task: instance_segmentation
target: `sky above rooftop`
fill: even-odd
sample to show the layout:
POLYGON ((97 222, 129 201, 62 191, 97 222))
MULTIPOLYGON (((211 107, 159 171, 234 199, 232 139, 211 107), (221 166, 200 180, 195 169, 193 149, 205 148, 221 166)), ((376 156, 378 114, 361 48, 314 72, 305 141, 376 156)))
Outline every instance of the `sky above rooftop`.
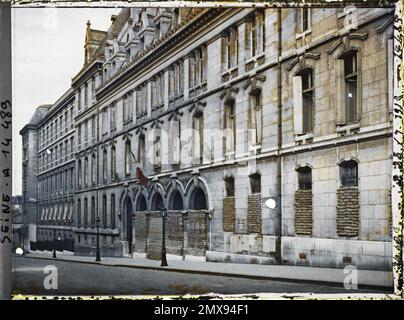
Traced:
POLYGON ((37 106, 44 104, 52 104, 69 89, 72 77, 76 75, 83 65, 85 29, 87 20, 91 20, 91 28, 102 30, 107 30, 111 23, 110 19, 111 15, 119 13, 119 9, 110 8, 12 8, 12 37, 13 109, 13 195, 19 195, 22 191, 22 141, 19 132, 24 125, 29 122, 37 106))

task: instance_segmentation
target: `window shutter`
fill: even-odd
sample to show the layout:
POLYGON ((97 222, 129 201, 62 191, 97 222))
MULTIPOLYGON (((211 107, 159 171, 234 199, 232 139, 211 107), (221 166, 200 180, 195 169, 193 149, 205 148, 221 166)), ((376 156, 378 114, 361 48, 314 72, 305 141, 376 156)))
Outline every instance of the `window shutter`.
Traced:
POLYGON ((336 125, 344 125, 346 122, 346 88, 344 76, 344 59, 336 59, 335 78, 335 99, 336 121, 336 125))
POLYGON ((294 76, 293 79, 293 100, 294 128, 294 133, 297 134, 303 134, 303 111, 302 90, 302 81, 301 76, 294 76))
POLYGON ((178 164, 180 159, 180 138, 179 125, 179 121, 175 120, 173 120, 171 125, 172 141, 172 164, 178 164))

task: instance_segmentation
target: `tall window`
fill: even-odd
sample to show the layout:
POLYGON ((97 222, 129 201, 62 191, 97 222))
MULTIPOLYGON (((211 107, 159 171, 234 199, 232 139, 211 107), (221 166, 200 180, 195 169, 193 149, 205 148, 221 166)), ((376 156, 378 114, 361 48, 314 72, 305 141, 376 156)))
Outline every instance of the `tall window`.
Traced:
POLYGON ((102 202, 102 224, 103 228, 106 228, 107 226, 107 199, 106 195, 103 195, 102 202))
POLYGON ((228 153, 234 152, 235 150, 236 129, 235 122, 235 102, 233 99, 231 100, 226 101, 224 111, 225 111, 224 118, 225 148, 225 152, 228 153))
POLYGON ((311 12, 309 8, 301 8, 301 31, 304 32, 310 29, 311 19, 311 12))
POLYGON ((143 134, 139 136, 138 147, 138 160, 140 163, 140 167, 143 168, 145 167, 146 161, 145 144, 145 137, 143 134))
POLYGON ((79 198, 77 201, 77 222, 78 226, 81 226, 81 201, 79 198))
POLYGON ((91 225, 94 226, 95 224, 96 214, 95 199, 93 196, 91 199, 91 225))
POLYGON ((110 130, 113 131, 116 129, 116 108, 114 103, 110 108, 110 130))
POLYGON ((343 162, 339 165, 340 169, 340 174, 341 186, 344 187, 354 187, 358 186, 358 164, 357 162, 353 160, 348 160, 350 161, 345 161, 343 162))
POLYGON ((107 152, 106 148, 104 148, 103 153, 103 180, 106 181, 107 179, 107 152))
POLYGON ((313 132, 313 75, 312 70, 306 69, 302 74, 302 83, 303 105, 303 128, 304 132, 313 132))
POLYGON ((88 200, 86 197, 84 200, 84 225, 87 226, 88 226, 88 200))
POLYGON ((259 54, 263 53, 265 49, 265 11, 256 11, 251 17, 247 24, 247 46, 250 57, 254 57, 259 54))
POLYGON ((181 137, 180 139, 181 132, 180 121, 176 120, 172 120, 171 123, 171 145, 172 149, 171 156, 171 163, 175 165, 175 164, 179 164, 180 160, 181 150, 181 137))
POLYGON ((102 112, 102 133, 103 135, 107 134, 108 130, 108 114, 107 110, 109 109, 105 108, 102 112))
POLYGON ((91 119, 91 133, 92 139, 95 139, 96 137, 96 119, 94 115, 91 119))
POLYGON ((190 62, 189 60, 190 65, 189 72, 190 72, 189 77, 189 87, 192 88, 199 85, 206 80, 206 72, 207 56, 207 52, 206 47, 202 47, 200 48, 195 50, 190 56, 190 62))
POLYGON ((89 84, 85 83, 84 90, 84 106, 87 107, 88 105, 88 85, 89 84))
POLYGON ((115 196, 113 193, 111 196, 111 229, 114 229, 115 227, 115 196))
POLYGON ((88 161, 88 157, 85 157, 84 164, 84 181, 85 185, 88 185, 88 165, 89 165, 88 161))
POLYGON ((94 152, 91 156, 91 182, 94 186, 96 182, 97 180, 97 160, 94 152))
POLYGON ((226 69, 228 69, 232 68, 236 66, 238 62, 238 33, 237 28, 233 27, 226 31, 224 36, 222 39, 223 50, 222 61, 226 69))
POLYGON ((116 163, 116 150, 115 146, 112 146, 111 149, 111 177, 112 179, 116 179, 117 178, 116 163))
POLYGON ((131 153, 131 144, 130 140, 127 140, 125 143, 125 173, 126 175, 130 175, 131 171, 132 154, 131 153))
POLYGON ((204 129, 203 122, 203 113, 200 111, 196 111, 192 119, 192 128, 193 126, 192 134, 193 140, 192 149, 193 163, 196 164, 202 164, 203 160, 203 142, 204 144, 203 135, 203 127, 204 129))
POLYGON ((183 76, 184 78, 183 61, 181 60, 177 62, 169 69, 169 97, 171 98, 175 96, 179 95, 183 93, 183 76))
POLYGON ((256 145, 260 145, 262 141, 262 90, 257 88, 250 93, 249 124, 248 129, 249 127, 249 135, 250 145, 254 146, 256 145))
POLYGON ((82 184, 82 162, 80 158, 78 161, 78 186, 80 187, 82 184))
POLYGON ((357 121, 357 52, 352 52, 345 56, 344 61, 344 73, 346 89, 346 117, 347 123, 349 123, 357 121))
POLYGON ((311 168, 306 166, 306 167, 299 168, 297 171, 298 175, 298 184, 299 190, 311 190, 312 188, 312 172, 311 168))

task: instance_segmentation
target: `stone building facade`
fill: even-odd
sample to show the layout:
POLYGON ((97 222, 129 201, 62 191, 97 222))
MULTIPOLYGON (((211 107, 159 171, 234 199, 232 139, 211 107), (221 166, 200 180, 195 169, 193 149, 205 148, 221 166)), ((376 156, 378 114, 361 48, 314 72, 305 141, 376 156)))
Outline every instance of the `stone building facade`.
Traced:
POLYGON ((100 228, 101 254, 113 256, 137 254, 159 260, 164 227, 168 254, 186 259, 197 258, 213 261, 343 267, 350 263, 363 269, 391 269, 391 218, 389 201, 392 135, 392 35, 393 13, 390 9, 341 8, 237 9, 199 9, 125 8, 116 16, 112 16, 111 27, 106 32, 94 30, 87 23, 83 69, 72 79, 72 86, 58 102, 48 108, 39 122, 22 130, 23 140, 30 133, 38 137, 30 141, 32 165, 39 164, 26 177, 38 188, 36 240, 40 239, 40 229, 54 228, 74 235, 74 250, 76 254, 90 255, 95 253, 97 220, 100 228), (62 171, 60 195, 51 187, 49 192, 40 192, 43 180, 62 171), (68 142, 68 156, 62 150, 63 161, 43 156, 51 148, 50 155, 63 140, 68 142), (46 209, 67 206, 66 220, 50 219, 46 209), (49 125, 58 138, 41 140, 49 125), (52 123, 71 109, 73 120, 68 116, 52 127, 52 123), (64 119, 68 122, 68 130, 57 129, 64 119), (74 196, 63 181, 72 183, 74 196), (162 206, 168 211, 163 219, 162 206))

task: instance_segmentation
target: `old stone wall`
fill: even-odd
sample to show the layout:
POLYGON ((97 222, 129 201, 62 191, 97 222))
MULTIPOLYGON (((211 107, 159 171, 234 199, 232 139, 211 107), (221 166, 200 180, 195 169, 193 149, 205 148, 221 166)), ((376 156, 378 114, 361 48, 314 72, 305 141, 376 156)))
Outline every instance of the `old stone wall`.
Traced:
POLYGON ((149 223, 147 235, 148 235, 147 240, 147 253, 146 258, 154 260, 160 260, 161 258, 162 243, 163 227, 163 218, 161 212, 150 212, 149 217, 149 223))
POLYGON ((341 188, 337 190, 337 232, 338 236, 353 237, 358 236, 359 232, 359 190, 355 187, 348 188, 341 188))
POLYGON ((184 238, 183 221, 182 212, 175 212, 171 211, 168 215, 166 223, 166 249, 168 254, 181 255, 183 254, 184 238))
POLYGON ((248 196, 248 209, 247 213, 248 231, 250 233, 261 233, 261 195, 260 193, 256 193, 248 196))
POLYGON ((199 255, 204 255, 207 248, 208 233, 207 224, 207 216, 205 212, 201 211, 194 211, 189 213, 187 220, 187 254, 192 255, 201 256, 199 255))
POLYGON ((312 225, 313 221, 312 216, 312 190, 296 190, 295 195, 295 205, 294 203, 295 211, 295 233, 298 235, 312 235, 312 225))
POLYGON ((134 243, 134 252, 143 253, 147 252, 146 251, 148 223, 148 218, 146 213, 141 212, 137 212, 134 221, 135 236, 134 243))
POLYGON ((226 232, 234 232, 235 230, 235 197, 233 196, 231 197, 227 197, 223 198, 223 230, 226 232))

